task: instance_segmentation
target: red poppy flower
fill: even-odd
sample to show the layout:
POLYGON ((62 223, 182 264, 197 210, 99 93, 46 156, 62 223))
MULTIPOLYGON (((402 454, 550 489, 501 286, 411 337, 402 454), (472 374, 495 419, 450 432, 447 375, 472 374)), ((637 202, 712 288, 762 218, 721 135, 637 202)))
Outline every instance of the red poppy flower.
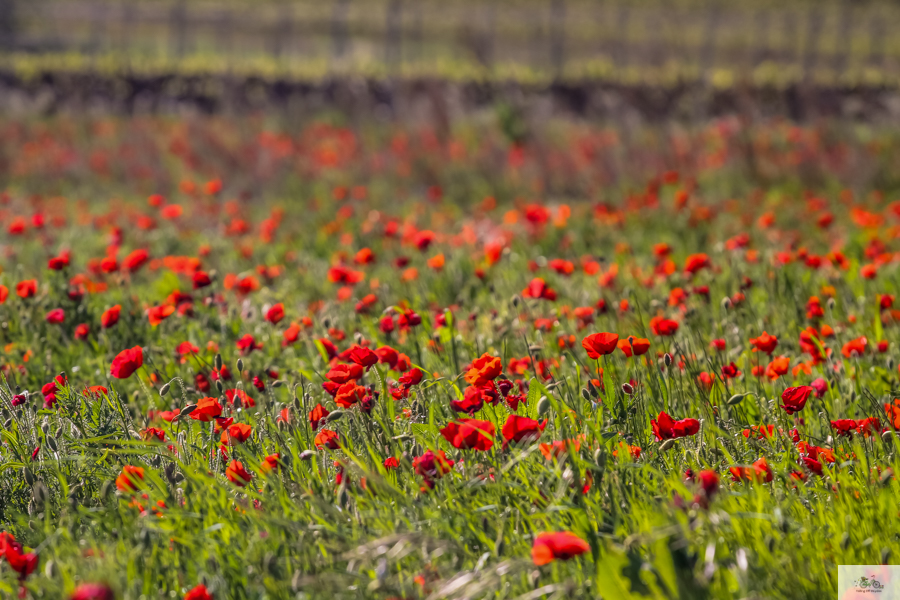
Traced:
POLYGON ((603 355, 608 355, 615 351, 618 346, 619 337, 617 333, 602 332, 589 335, 582 340, 582 345, 591 359, 598 359, 603 355))
POLYGON ((246 334, 237 340, 236 345, 242 355, 250 354, 254 350, 262 349, 262 344, 256 342, 252 334, 246 334))
POLYGON ((79 585, 69 597, 69 600, 115 600, 115 595, 112 589, 106 584, 89 583, 79 585))
POLYGON ((788 387, 782 394, 782 401, 785 403, 781 406, 788 414, 792 415, 803 409, 810 396, 815 390, 810 386, 788 387))
POLYGON ((546 282, 541 278, 534 278, 522 292, 522 296, 526 298, 543 299, 552 301, 556 300, 557 296, 556 292, 546 284, 546 282))
POLYGON ((255 401, 241 389, 229 389, 224 392, 229 404, 238 406, 251 407, 255 406, 255 401))
POLYGON ((127 379, 138 369, 143 365, 143 350, 139 345, 132 348, 124 350, 113 359, 110 372, 113 377, 120 379, 127 379))
POLYGON ((331 368, 326 374, 326 378, 335 383, 340 384, 344 384, 350 381, 360 379, 363 375, 363 369, 360 365, 354 364, 350 365, 344 364, 338 364, 331 368))
POLYGON ((339 435, 334 431, 323 429, 314 437, 314 445, 318 448, 338 449, 340 447, 339 440, 339 435))
POLYGON ((867 344, 867 337, 860 337, 846 343, 842 348, 842 355, 847 358, 851 358, 855 356, 863 357, 867 344))
POLYGON ((25 280, 20 282, 16 286, 16 292, 19 297, 24 298, 29 298, 33 297, 36 293, 37 289, 37 280, 25 280))
POLYGON ((225 431, 223 431, 220 440, 221 444, 235 445, 246 442, 252 434, 252 428, 250 425, 242 423, 236 423, 227 427, 225 431))
POLYGON ((649 324, 652 332, 658 336, 672 336, 678 331, 679 325, 676 321, 659 316, 656 316, 651 319, 649 324))
POLYGON ((212 281, 210 277, 206 272, 202 271, 195 271, 192 276, 192 285, 193 289, 200 289, 211 285, 212 281))
POLYGON ((638 338, 630 335, 629 337, 618 341, 617 347, 624 353, 626 357, 630 357, 634 355, 640 356, 646 353, 650 347, 650 340, 643 338, 638 338))
POLYGON ((278 303, 274 305, 266 312, 265 319, 271 323, 276 324, 284 318, 285 314, 284 307, 282 303, 278 303))
POLYGON ((168 305, 161 305, 159 306, 155 306, 147 309, 147 314, 149 322, 151 326, 156 326, 173 314, 176 310, 174 306, 168 305))
POLYGON ((396 366, 399 356, 396 350, 388 346, 382 346, 375 351, 379 358, 379 363, 386 364, 392 369, 396 366))
POLYGON ((428 450, 420 456, 413 459, 412 467, 414 471, 423 478, 427 487, 433 487, 435 479, 439 478, 450 471, 455 462, 446 458, 445 453, 440 450, 436 452, 428 450))
POLYGON ((123 259, 122 264, 123 268, 130 272, 135 272, 149 260, 149 255, 147 251, 143 249, 137 249, 132 252, 123 259))
POLYGON ((555 560, 567 560, 590 551, 590 546, 583 539, 571 532, 540 533, 534 540, 532 550, 532 559, 535 565, 539 566, 547 564, 555 560))
POLYGON ((769 335, 765 330, 761 335, 756 338, 752 338, 748 341, 754 346, 753 352, 761 351, 771 355, 774 350, 778 345, 778 341, 777 337, 769 335))
POLYGON ((222 406, 216 398, 210 397, 201 398, 197 403, 194 411, 190 413, 190 418, 202 422, 207 422, 211 421, 222 414, 222 406))
POLYGON ((355 404, 363 400, 367 392, 366 388, 359 386, 353 381, 349 381, 339 387, 335 396, 335 402, 340 406, 344 408, 349 408, 355 404))
POLYGON ((399 468, 399 461, 394 457, 390 457, 385 459, 383 463, 384 467, 388 469, 394 469, 399 468))
POLYGON ((90 332, 90 328, 88 324, 84 323, 77 325, 74 331, 74 338, 77 340, 86 340, 89 336, 90 332))
POLYGON ((658 441, 673 439, 694 435, 699 432, 700 424, 698 420, 691 418, 687 418, 676 421, 671 416, 664 412, 660 412, 657 419, 651 419, 651 427, 654 435, 658 441))
POLYGON ((183 600, 213 600, 212 595, 208 591, 204 584, 200 584, 188 591, 183 600))
POLYGON ((357 365, 366 369, 367 370, 373 365, 377 363, 379 359, 378 355, 370 349, 355 344, 349 351, 348 355, 350 360, 357 365))
POLYGON ((749 439, 752 435, 756 434, 756 439, 764 439, 771 438, 774 434, 774 425, 754 425, 747 429, 742 430, 742 434, 744 437, 749 439))
POLYGON ((498 357, 494 357, 486 353, 474 360, 471 365, 465 376, 465 381, 473 386, 480 387, 496 379, 502 372, 502 360, 498 357))
POLYGON ((260 466, 261 470, 264 474, 268 474, 274 472, 278 470, 280 466, 280 454, 275 452, 274 454, 266 456, 262 461, 260 466))
POLYGON ((454 411, 467 413, 471 416, 482 409, 485 401, 482 389, 472 386, 466 388, 463 400, 451 400, 450 405, 454 411))
POLYGON ((505 440, 504 446, 510 442, 534 441, 538 439, 546 426, 548 421, 539 422, 529 418, 516 415, 509 415, 506 420, 502 428, 501 432, 505 440))
POLYGON ((65 310, 61 308, 57 308, 52 310, 47 313, 45 318, 47 323, 54 324, 60 324, 64 322, 65 318, 65 310))
POLYGON ((133 492, 141 488, 144 477, 144 469, 140 467, 125 465, 115 481, 117 489, 123 492, 133 492))
POLYGON ((766 459, 763 457, 756 461, 749 467, 733 467, 729 468, 733 481, 764 482, 771 482, 774 477, 772 470, 767 463, 766 459))
POLYGON ((318 404, 309 412, 309 421, 311 425, 312 430, 315 431, 317 430, 320 422, 331 413, 320 404, 318 404))
POLYGON ((488 451, 493 445, 493 437, 495 433, 495 426, 492 422, 473 419, 461 419, 450 423, 440 430, 445 439, 457 449, 472 449, 480 451, 488 451))
POLYGON ((118 322, 121 311, 121 305, 115 305, 104 311, 101 316, 101 326, 105 329, 114 326, 118 322))
POLYGON ((246 470, 243 464, 237 460, 232 460, 226 468, 226 476, 228 480, 239 487, 243 487, 252 480, 252 474, 246 470))

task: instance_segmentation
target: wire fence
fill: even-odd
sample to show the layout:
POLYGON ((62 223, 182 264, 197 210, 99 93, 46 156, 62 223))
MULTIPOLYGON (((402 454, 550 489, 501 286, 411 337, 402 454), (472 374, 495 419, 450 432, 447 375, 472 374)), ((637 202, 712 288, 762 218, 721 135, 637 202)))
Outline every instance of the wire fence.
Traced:
POLYGON ((498 1, 484 0, 354 0, 219 2, 183 0, 0 0, 0 47, 5 55, 105 57, 121 68, 138 69, 147 64, 218 64, 230 69, 251 60, 277 66, 316 66, 323 74, 367 69, 389 74, 411 73, 470 76, 643 79, 649 72, 657 79, 706 79, 725 84, 750 78, 883 83, 900 79, 900 37, 893 34, 900 22, 900 3, 883 1, 823 0, 788 2, 699 0, 593 0, 498 1))

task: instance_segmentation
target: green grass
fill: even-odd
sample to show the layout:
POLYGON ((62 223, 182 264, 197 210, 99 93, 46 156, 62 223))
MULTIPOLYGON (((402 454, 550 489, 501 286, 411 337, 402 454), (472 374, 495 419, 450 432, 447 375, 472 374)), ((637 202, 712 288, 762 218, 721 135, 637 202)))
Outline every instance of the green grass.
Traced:
MULTIPOLYGON (((10 177, 1 225, 42 212, 47 226, 4 235, 3 283, 11 293, 0 307, 0 366, 3 370, 0 527, 39 555, 40 565, 23 583, 30 598, 61 598, 83 582, 108 582, 120 598, 178 598, 203 581, 216 598, 832 598, 838 564, 889 564, 899 557, 896 434, 836 438, 829 420, 880 416, 898 391, 897 326, 879 306, 880 294, 898 294, 896 263, 886 260, 873 280, 860 277, 860 267, 895 249, 898 131, 831 123, 801 128, 773 121, 744 129, 727 120, 692 131, 618 130, 564 121, 530 127, 523 166, 510 157, 516 114, 459 122, 437 146, 430 133, 364 121, 351 130, 336 116, 301 126, 254 116, 231 119, 73 118, 1 123, 0 159, 10 177), (552 461, 533 442, 503 447, 500 429, 511 412, 502 401, 475 416, 495 424, 499 438, 487 453, 452 448, 438 431, 455 418, 449 404, 464 392, 466 364, 484 353, 503 358, 504 374, 530 387, 516 414, 549 419, 541 443, 581 438, 580 448, 552 461), (325 426, 341 435, 340 450, 315 449, 307 414, 316 403, 338 408, 321 386, 329 365, 320 337, 345 350, 356 341, 393 346, 426 374, 405 400, 390 399, 401 373, 377 364, 361 380, 380 394, 370 415, 355 406, 325 426), (223 389, 245 389, 257 405, 230 414, 253 428, 251 437, 222 458, 208 422, 150 420, 150 411, 184 408, 209 395, 196 389, 195 374, 209 374, 219 356, 236 376, 223 389), (90 260, 106 256, 113 226, 121 228, 120 262, 132 249, 147 248, 152 259, 193 255, 214 278, 212 286, 192 292, 189 278, 153 261, 134 273, 90 271, 90 260), (752 351, 749 340, 768 330, 793 367, 809 360, 798 338, 809 325, 833 327, 830 359, 774 380, 750 374, 770 357, 752 351), (587 382, 596 366, 581 347, 582 338, 599 330, 650 338, 651 350, 640 360, 617 352, 602 359, 604 388, 593 392, 587 382), (589 543, 589 553, 537 567, 530 558, 535 534, 570 530, 589 543), (649 423, 661 411, 702 421, 699 434, 660 445, 649 423), (826 377, 830 390, 792 418, 779 407, 783 389, 826 377), (800 464, 801 453, 786 433, 796 426, 802 439, 833 450, 838 459, 817 476, 800 464), (456 465, 428 489, 412 461, 429 449, 443 450, 456 465), (151 326, 145 313, 178 290, 193 294, 193 311, 151 326), (422 316, 421 326, 387 336, 378 327, 385 310, 409 306, 422 316), (110 378, 110 364, 117 352, 142 345, 146 364, 127 380, 110 378), (732 483, 728 469, 765 456, 773 470, 773 482, 732 483), (327 274, 342 258, 365 276, 345 300, 327 274), (717 471, 721 486, 706 504, 684 472, 717 471), (849 264, 811 269, 797 255, 801 247, 818 257, 840 248, 849 264), (511 358, 546 359, 552 378, 506 370, 511 358), (706 388, 696 378, 733 361, 744 375, 706 388), (141 492, 117 489, 115 481, 126 464, 144 468, 141 492), (243 297, 225 286, 228 274, 256 274, 261 288, 243 297), (53 408, 43 408, 40 388, 62 371, 69 377, 53 408), (107 285, 74 302, 65 295, 79 273, 107 285), (184 215, 170 222, 146 202, 152 192, 184 207, 184 215), (539 275, 558 293, 555 301, 523 298, 523 288, 539 275), (581 329, 570 311, 602 300, 610 307, 581 329), (653 277, 658 243, 671 244, 674 273, 653 277), (255 475, 245 488, 229 482, 224 469, 235 458, 255 475), (708 285, 710 298, 690 293, 682 308, 667 304, 672 289, 708 285), (620 272, 604 285, 582 269, 583 257, 620 272), (764 422, 784 431, 769 440, 746 439, 741 430, 764 422), (648 182, 672 168, 680 172, 679 182, 659 185, 656 204, 647 196, 648 182), (660 314, 679 321, 674 337, 652 334, 650 320, 660 314), (692 277, 682 271, 689 254, 707 252, 711 266, 692 277), (282 345, 284 329, 308 315, 312 324, 293 345, 282 345), (48 271, 46 260, 68 247, 73 257, 67 272, 48 271), (551 220, 537 228, 524 218, 532 202, 547 207, 551 220), (439 237, 422 253, 409 241, 414 231, 428 229, 439 237), (862 335, 869 339, 862 357, 844 358, 841 347, 862 335), (101 313, 115 303, 123 306, 119 324, 101 330, 101 313), (35 277, 40 284, 35 298, 18 298, 15 283, 35 277), (485 265, 485 244, 508 239, 497 264, 485 265), (263 348, 240 357, 235 341, 250 333, 263 348), (545 265, 557 257, 575 262, 575 273, 565 277, 545 265), (264 320, 266 308, 283 302, 287 317, 276 326, 264 320), (824 316, 810 321, 805 306, 813 294, 822 297, 824 316), (276 208, 284 213, 270 240, 260 229, 276 208), (368 246, 377 258, 370 266, 353 265, 353 254, 368 246), (370 292, 378 296, 370 315, 357 313, 355 304, 370 292), (744 232, 757 256, 724 244, 744 232), (264 476, 260 463, 277 451, 282 468, 264 476), (149 425, 166 431, 164 444, 140 439, 149 425), (181 363, 175 348, 187 339, 200 350, 181 363), (365 186, 366 198, 340 200, 342 187, 365 186), (419 274, 411 281, 392 261, 402 255, 419 274), (64 324, 47 324, 45 314, 58 306, 67 312, 64 324), (856 208, 878 214, 883 223, 863 227, 856 208), (203 192, 203 183, 220 176, 224 187, 216 196, 203 192), (398 239, 382 235, 391 218, 401 223, 398 239), (269 280, 256 273, 260 265, 284 268, 269 280), (440 252, 447 258, 440 273, 425 262, 440 252), (828 231, 815 225, 826 210, 836 217, 828 231), (87 385, 108 386, 109 395, 87 397, 87 385), (88 340, 73 339, 80 322, 92 328, 88 340), (139 228, 139 216, 154 216, 156 229, 139 228), (247 220, 248 232, 233 235, 235 218, 247 220), (13 394, 30 391, 26 404, 12 407, 13 394), (679 210, 675 197, 689 188, 688 206, 679 210), (786 250, 797 260, 783 266, 774 259, 786 250), (442 200, 427 199, 432 185, 442 186, 442 200), (566 223, 554 222, 565 204, 572 212, 566 223), (559 337, 576 336, 573 348, 560 348, 559 337), (643 449, 637 460, 623 449, 626 443, 643 449), (539 317, 553 321, 552 332, 536 327, 539 317), (709 347, 718 337, 727 341, 724 353, 709 347), (770 211, 775 223, 765 229, 758 220, 770 211), (448 308, 453 317, 439 327, 436 318, 448 308)), ((0 596, 14 597, 20 584, 5 562, 0 562, 0 596)))

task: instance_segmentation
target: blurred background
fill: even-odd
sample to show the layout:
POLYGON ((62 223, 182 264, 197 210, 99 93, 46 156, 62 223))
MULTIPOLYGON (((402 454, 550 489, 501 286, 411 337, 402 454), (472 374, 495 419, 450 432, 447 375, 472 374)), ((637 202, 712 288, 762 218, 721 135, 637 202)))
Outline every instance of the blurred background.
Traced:
MULTIPOLYGON (((900 22, 900 3, 892 1, 830 0, 789 1, 661 0, 318 0, 0 0, 0 92, 28 88, 42 81, 91 76, 103 95, 172 94, 207 96, 215 106, 235 103, 236 91, 218 88, 225 83, 238 86, 244 102, 252 102, 252 94, 279 94, 271 86, 320 85, 325 81, 405 82, 427 80, 486 86, 565 87, 577 89, 605 86, 675 91, 697 85, 713 93, 768 89, 780 94, 790 90, 875 91, 882 97, 900 81, 900 36, 893 35, 900 22), (182 82, 204 78, 203 86, 189 91, 160 88, 159 77, 182 82), (248 79, 255 81, 256 91, 243 88, 248 79)), ((803 98, 799 101, 822 104, 822 100, 803 98)))

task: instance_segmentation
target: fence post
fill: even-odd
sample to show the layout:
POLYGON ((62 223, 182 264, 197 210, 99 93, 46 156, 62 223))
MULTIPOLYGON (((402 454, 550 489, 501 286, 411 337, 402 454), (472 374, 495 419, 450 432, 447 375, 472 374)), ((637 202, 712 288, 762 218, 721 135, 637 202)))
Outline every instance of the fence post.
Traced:
POLYGON ((337 0, 334 5, 332 13, 331 29, 332 39, 332 50, 334 58, 340 58, 344 56, 347 50, 347 6, 348 0, 337 0))
POLYGON ((170 28, 170 38, 173 42, 175 56, 179 58, 183 57, 186 51, 186 39, 187 23, 186 25, 187 11, 186 0, 176 0, 171 13, 170 28))
POLYGON ((0 48, 7 50, 13 50, 16 46, 16 4, 15 0, 0 0, 0 48))
POLYGON ((870 33, 869 37, 870 41, 869 66, 884 69, 886 56, 885 49, 885 26, 883 16, 878 14, 876 6, 876 13, 871 17, 870 24, 870 33))
POLYGON ((805 82, 811 78, 813 69, 818 65, 818 56, 819 40, 822 27, 823 14, 816 3, 811 3, 807 15, 807 27, 802 67, 803 71, 802 76, 805 82))
POLYGON ((843 0, 841 3, 841 10, 839 16, 839 22, 838 45, 836 54, 834 67, 836 72, 836 76, 840 79, 843 75, 847 67, 852 47, 853 15, 853 0, 843 0))
POLYGON ((566 26, 566 7, 565 0, 553 0, 551 7, 550 42, 551 63, 554 71, 554 75, 558 80, 563 73, 565 62, 565 46, 564 42, 566 26))
POLYGON ((389 70, 394 71, 400 63, 402 55, 402 42, 401 38, 402 32, 401 28, 402 10, 401 0, 391 0, 386 8, 385 21, 385 61, 389 70))

